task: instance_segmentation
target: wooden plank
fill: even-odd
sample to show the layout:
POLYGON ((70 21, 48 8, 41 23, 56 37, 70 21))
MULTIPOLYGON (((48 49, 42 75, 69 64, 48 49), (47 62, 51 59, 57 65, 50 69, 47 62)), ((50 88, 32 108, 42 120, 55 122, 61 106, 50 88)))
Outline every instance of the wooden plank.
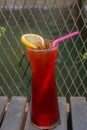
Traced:
POLYGON ((26 104, 26 98, 24 97, 14 97, 16 96, 12 97, 10 104, 8 108, 8 110, 4 118, 3 122, 1 126, 1 129, 0 130, 21 130, 22 124, 23 122, 24 112, 26 104))
MULTIPOLYGON (((61 121, 59 125, 55 128, 52 130, 67 130, 67 120, 66 107, 66 99, 63 97, 59 97, 59 103, 60 115, 60 119, 61 121)), ((25 126, 25 130, 40 130, 38 129, 33 126, 32 125, 30 119, 30 107, 28 113, 28 114, 25 126)))
POLYGON ((87 103, 84 97, 72 97, 70 98, 71 106, 71 112, 72 122, 72 126, 73 130, 87 130, 87 103))
POLYGON ((6 105, 7 101, 7 97, 1 96, 0 99, 0 123, 1 123, 5 110, 6 105))
POLYGON ((67 130, 67 118, 66 105, 66 98, 64 97, 59 97, 59 105, 60 115, 60 119, 61 121, 59 125, 55 128, 52 130, 67 130))

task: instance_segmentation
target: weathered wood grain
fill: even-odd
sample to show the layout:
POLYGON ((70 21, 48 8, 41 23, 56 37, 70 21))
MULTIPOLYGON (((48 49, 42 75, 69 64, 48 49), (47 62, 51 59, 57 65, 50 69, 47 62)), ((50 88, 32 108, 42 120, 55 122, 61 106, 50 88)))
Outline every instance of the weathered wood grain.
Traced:
POLYGON ((60 117, 60 124, 55 128, 52 130, 67 130, 67 118, 66 105, 66 98, 64 97, 59 97, 59 103, 60 117))
POLYGON ((1 129, 0 130, 21 130, 22 125, 23 121, 24 112, 26 103, 26 98, 24 97, 12 97, 11 101, 10 102, 10 106, 9 104, 8 110, 4 118, 3 122, 1 126, 1 129))
POLYGON ((71 110, 72 124, 72 129, 75 130, 87 130, 87 105, 86 101, 84 97, 72 97, 70 98, 71 104, 71 110))

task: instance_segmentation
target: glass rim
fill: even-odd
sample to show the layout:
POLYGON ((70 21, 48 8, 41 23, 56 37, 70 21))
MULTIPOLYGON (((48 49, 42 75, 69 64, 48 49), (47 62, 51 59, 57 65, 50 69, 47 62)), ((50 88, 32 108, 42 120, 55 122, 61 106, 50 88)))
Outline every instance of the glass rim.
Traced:
POLYGON ((56 50, 58 49, 58 44, 57 46, 45 49, 44 48, 42 49, 34 49, 27 46, 26 49, 34 52, 43 52, 46 51, 44 52, 48 51, 46 52, 56 50))

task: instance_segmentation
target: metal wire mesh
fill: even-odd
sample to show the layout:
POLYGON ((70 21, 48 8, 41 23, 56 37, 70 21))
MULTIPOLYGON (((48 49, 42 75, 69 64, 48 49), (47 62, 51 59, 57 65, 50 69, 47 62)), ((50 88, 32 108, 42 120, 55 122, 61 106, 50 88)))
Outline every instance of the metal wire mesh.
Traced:
POLYGON ((75 37, 68 40, 62 42, 59 46, 59 55, 57 56, 56 71, 56 81, 58 89, 58 94, 62 96, 67 96, 67 100, 71 95, 86 96, 87 98, 87 42, 87 19, 86 17, 87 13, 85 8, 86 2, 82 3, 81 1, 73 0, 70 1, 66 0, 53 0, 55 1, 49 0, 13 0, 15 1, 7 0, 0 0, 0 26, 4 26, 6 29, 6 31, 0 40, 0 95, 6 95, 10 98, 13 95, 24 95, 28 97, 28 99, 30 99, 31 93, 31 76, 32 74, 29 60, 27 57, 25 48, 20 42, 20 38, 22 34, 27 33, 36 33, 41 35, 46 39, 54 39, 76 30, 79 30, 79 35, 75 37))

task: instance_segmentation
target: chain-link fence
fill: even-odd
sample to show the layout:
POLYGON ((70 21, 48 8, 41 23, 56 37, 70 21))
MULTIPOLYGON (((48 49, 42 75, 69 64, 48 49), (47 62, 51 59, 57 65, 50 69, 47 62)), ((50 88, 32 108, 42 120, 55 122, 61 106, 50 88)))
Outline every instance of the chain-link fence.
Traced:
POLYGON ((26 53, 25 46, 21 44, 20 39, 21 35, 25 33, 35 33, 41 35, 46 39, 54 39, 74 31, 77 30, 79 31, 79 35, 62 42, 59 46, 59 55, 57 56, 56 69, 55 74, 56 72, 56 81, 58 89, 58 94, 61 96, 67 96, 67 100, 71 95, 76 96, 76 95, 80 96, 84 96, 87 97, 87 17, 87 11, 85 7, 87 7, 87 2, 85 1, 83 2, 79 0, 70 0, 72 1, 66 0, 13 0, 15 1, 7 0, 0 0, 0 26, 4 26, 6 30, 2 37, 0 37, 0 95, 6 95, 10 98, 13 95, 22 95, 27 96, 29 100, 30 99, 31 93, 31 76, 32 74, 29 60, 26 53))

